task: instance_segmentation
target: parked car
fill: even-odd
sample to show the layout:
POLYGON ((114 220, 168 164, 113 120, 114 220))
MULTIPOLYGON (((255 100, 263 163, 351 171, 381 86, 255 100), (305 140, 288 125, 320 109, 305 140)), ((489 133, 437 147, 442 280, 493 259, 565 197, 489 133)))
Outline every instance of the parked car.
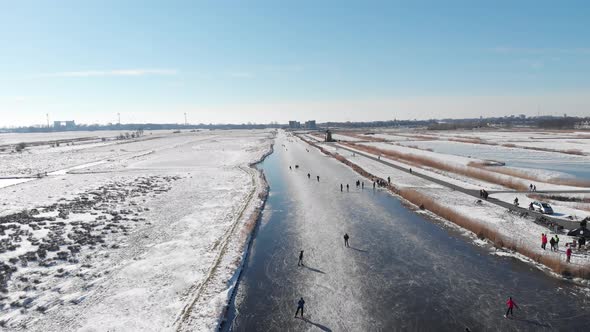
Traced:
POLYGON ((536 201, 535 201, 531 203, 532 210, 537 211, 544 214, 552 214, 554 213, 552 207, 547 203, 536 201))

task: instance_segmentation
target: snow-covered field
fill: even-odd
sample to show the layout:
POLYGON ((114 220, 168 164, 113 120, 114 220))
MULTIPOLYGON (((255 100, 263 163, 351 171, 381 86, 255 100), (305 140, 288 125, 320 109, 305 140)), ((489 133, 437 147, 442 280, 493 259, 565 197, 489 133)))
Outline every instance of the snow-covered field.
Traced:
POLYGON ((0 155, 3 175, 48 172, 48 176, 0 187, 0 324, 3 330, 28 331, 122 331, 213 330, 227 302, 235 273, 240 266, 244 248, 266 189, 265 182, 258 171, 248 166, 269 152, 272 141, 271 131, 213 131, 153 136, 121 143, 107 142, 78 149, 38 147, 28 153, 0 155))
MULTIPOLYGON (((111 138, 129 132, 128 130, 112 130, 110 131, 71 131, 47 133, 0 133, 0 145, 6 145, 17 144, 22 142, 26 143, 62 140, 73 140, 83 138, 111 138)), ((172 130, 155 130, 145 132, 146 135, 168 135, 172 133, 172 130)))

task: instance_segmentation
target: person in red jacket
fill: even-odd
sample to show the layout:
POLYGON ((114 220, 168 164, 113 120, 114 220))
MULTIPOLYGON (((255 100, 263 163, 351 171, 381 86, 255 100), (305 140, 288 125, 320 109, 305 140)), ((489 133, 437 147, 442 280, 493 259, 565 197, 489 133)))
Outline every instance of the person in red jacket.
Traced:
POLYGON ((509 298, 506 303, 506 304, 508 307, 506 314, 503 316, 507 319, 509 314, 513 316, 513 309, 514 307, 518 308, 517 304, 513 301, 512 297, 509 297, 509 298))
POLYGON ((567 243, 566 245, 567 249, 566 250, 566 262, 570 262, 572 252, 571 248, 567 243))
POLYGON ((547 242, 547 237, 543 232, 542 234, 542 244, 541 246, 545 251, 547 242))

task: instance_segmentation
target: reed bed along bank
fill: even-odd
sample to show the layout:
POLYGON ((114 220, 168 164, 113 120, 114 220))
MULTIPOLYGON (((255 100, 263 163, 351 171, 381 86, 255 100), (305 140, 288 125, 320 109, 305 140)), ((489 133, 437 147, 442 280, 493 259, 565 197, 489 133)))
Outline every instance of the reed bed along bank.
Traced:
POLYGON ((517 190, 527 190, 528 186, 522 179, 517 179, 499 174, 494 172, 479 168, 448 163, 426 156, 392 150, 386 150, 364 145, 359 145, 352 143, 344 143, 346 146, 374 154, 387 156, 392 158, 401 162, 411 163, 414 165, 430 167, 436 169, 470 177, 480 180, 504 186, 505 187, 517 190))

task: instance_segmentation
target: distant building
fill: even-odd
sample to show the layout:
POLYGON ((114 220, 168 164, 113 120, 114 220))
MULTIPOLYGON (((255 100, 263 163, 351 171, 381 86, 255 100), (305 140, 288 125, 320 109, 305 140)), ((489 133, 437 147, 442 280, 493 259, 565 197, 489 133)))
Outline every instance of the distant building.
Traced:
POLYGON ((325 137, 325 142, 332 142, 334 141, 332 137, 332 134, 330 130, 326 130, 325 137))
POLYGON ((289 121, 289 128, 292 129, 297 129, 301 128, 301 125, 299 121, 289 121))
POLYGON ((305 122, 305 128, 308 129, 317 129, 316 125, 316 121, 314 120, 310 120, 305 122))
POLYGON ((57 130, 72 130, 76 128, 76 126, 75 121, 71 120, 73 121, 54 121, 54 129, 57 130))

